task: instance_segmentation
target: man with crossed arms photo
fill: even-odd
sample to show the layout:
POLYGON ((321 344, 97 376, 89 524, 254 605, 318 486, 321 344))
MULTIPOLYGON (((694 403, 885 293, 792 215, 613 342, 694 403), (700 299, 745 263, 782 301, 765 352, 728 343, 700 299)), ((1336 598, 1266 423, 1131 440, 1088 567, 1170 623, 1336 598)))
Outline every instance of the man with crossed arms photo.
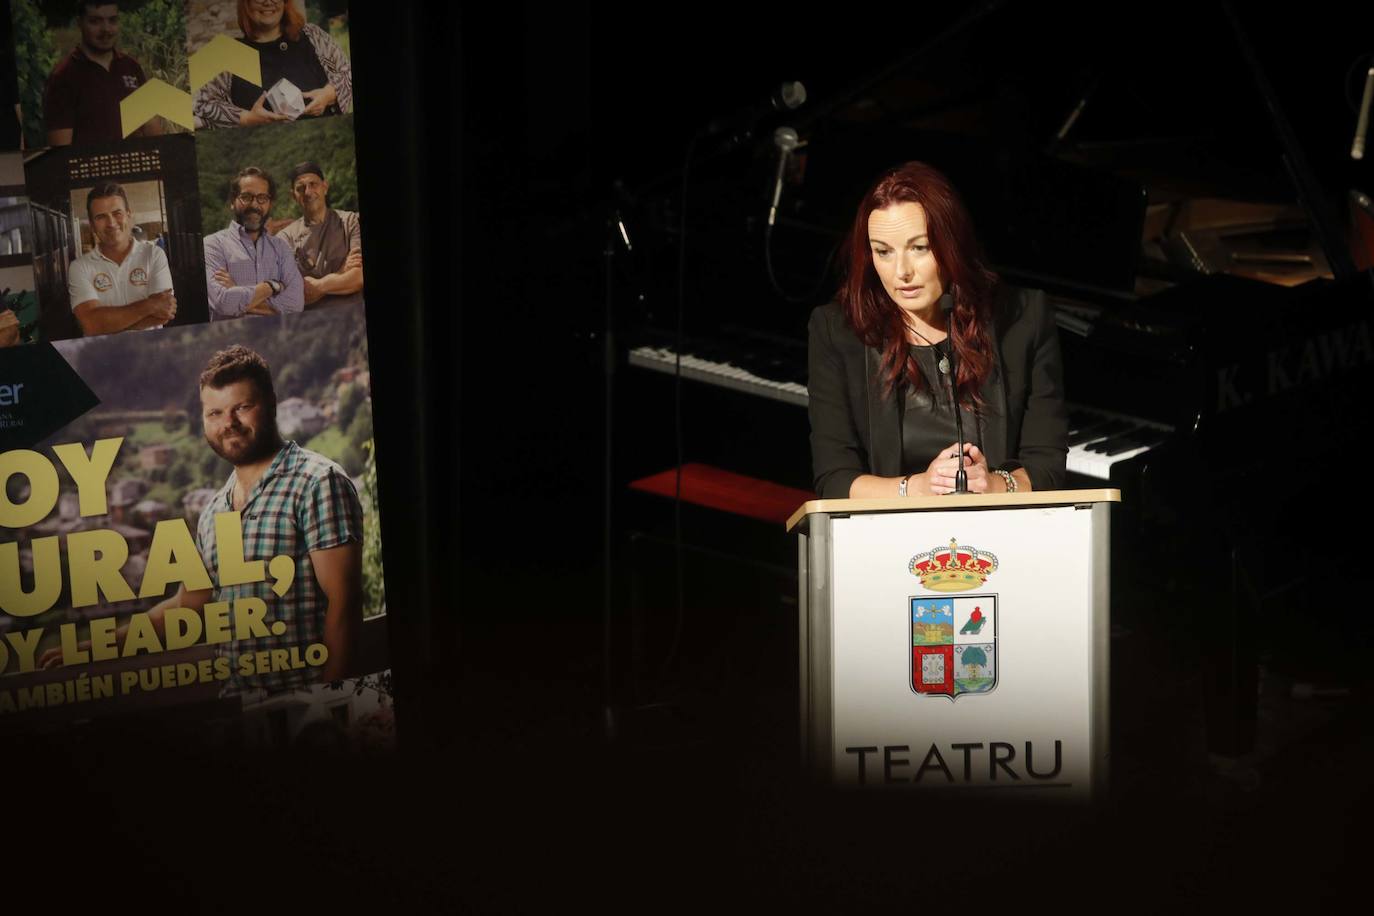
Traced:
POLYGON ((276 191, 275 183, 269 174, 259 168, 250 166, 240 170, 231 182, 228 205, 234 220, 228 227, 204 238, 204 254, 211 321, 253 315, 264 316, 302 312, 304 304, 303 282, 291 246, 284 240, 271 235, 266 228, 276 191))
POLYGON ((135 223, 125 191, 118 183, 104 182, 92 189, 87 196, 88 216, 95 242, 91 250, 72 262, 68 271, 68 291, 73 313, 85 336, 161 327, 176 315, 176 302, 166 255, 155 243, 135 239, 132 234, 135 223))
POLYGON ((328 204, 329 184, 320 165, 314 161, 306 161, 294 166, 289 175, 293 195, 304 216, 277 231, 277 235, 288 242, 294 250, 297 264, 303 276, 305 309, 309 310, 320 307, 361 304, 363 300, 363 273, 361 251, 360 217, 357 212, 330 208, 328 204))

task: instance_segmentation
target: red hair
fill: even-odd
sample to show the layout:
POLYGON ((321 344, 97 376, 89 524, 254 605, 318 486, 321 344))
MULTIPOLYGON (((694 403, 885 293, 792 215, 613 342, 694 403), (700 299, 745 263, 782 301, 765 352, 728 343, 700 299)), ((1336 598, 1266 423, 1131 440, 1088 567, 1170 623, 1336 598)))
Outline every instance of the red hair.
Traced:
MULTIPOLYGON (((290 42, 298 41, 305 22, 304 16, 292 0, 284 0, 283 7, 283 15, 280 27, 283 33, 290 42)), ((252 0, 238 0, 237 7, 238 24, 243 35, 251 40, 250 20, 248 14, 248 6, 252 0)))
POLYGON ((942 173, 925 163, 912 161, 884 172, 862 198, 846 243, 847 270, 837 297, 850 327, 864 344, 881 351, 886 393, 891 393, 903 377, 916 390, 927 384, 908 346, 904 313, 886 292, 874 268, 868 234, 868 220, 872 212, 910 201, 924 209, 929 245, 939 268, 943 288, 956 299, 951 319, 957 363, 956 393, 960 404, 982 404, 980 389, 995 368, 992 340, 992 300, 998 277, 987 267, 968 212, 954 187, 942 173))

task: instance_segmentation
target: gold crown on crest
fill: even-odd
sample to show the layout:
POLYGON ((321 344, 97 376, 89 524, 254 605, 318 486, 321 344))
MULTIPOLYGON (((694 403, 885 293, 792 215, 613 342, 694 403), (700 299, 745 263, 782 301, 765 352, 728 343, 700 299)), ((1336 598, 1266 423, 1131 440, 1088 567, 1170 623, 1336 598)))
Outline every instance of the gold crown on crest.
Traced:
POLYGON ((927 552, 918 553, 910 560, 909 571, 920 579, 923 587, 928 590, 940 592, 955 592, 980 587, 998 567, 997 557, 990 552, 969 546, 960 547, 952 537, 948 546, 938 546, 927 552))

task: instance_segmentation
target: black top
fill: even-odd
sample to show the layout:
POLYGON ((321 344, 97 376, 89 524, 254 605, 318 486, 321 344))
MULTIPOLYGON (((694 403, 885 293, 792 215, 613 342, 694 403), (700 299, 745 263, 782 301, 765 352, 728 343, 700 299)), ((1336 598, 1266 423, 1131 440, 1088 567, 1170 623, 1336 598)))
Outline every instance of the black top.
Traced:
MULTIPOLYGON (((263 92, 272 88, 280 79, 285 78, 303 92, 321 89, 328 83, 328 77, 309 40, 303 35, 293 42, 284 37, 266 42, 254 42, 242 37, 238 40, 259 52, 261 69, 262 87, 258 87, 235 75, 232 81, 230 91, 231 102, 240 108, 251 109, 263 92)), ((327 113, 337 113, 336 106, 331 106, 327 113)))
MULTIPOLYGON (((994 306, 995 371, 979 392, 987 406, 979 410, 974 427, 965 421, 966 437, 980 424, 982 447, 990 468, 1009 470, 1024 466, 1036 491, 1062 488, 1066 474, 1067 416, 1063 398, 1062 362, 1054 316, 1042 292, 1003 288, 994 306)), ((909 472, 903 467, 900 398, 885 393, 880 373, 881 353, 862 344, 848 326, 837 303, 814 309, 809 323, 809 406, 815 490, 824 498, 848 498, 851 482, 863 473, 895 478, 909 472)))
MULTIPOLYGON (((913 345, 909 349, 916 359, 925 383, 918 391, 906 386, 903 393, 903 409, 901 418, 902 458, 902 474, 924 472, 939 451, 957 440, 957 430, 954 417, 950 407, 950 395, 946 378, 939 370, 938 366, 944 347, 913 345)), ((974 432, 965 420, 965 436, 974 432)))

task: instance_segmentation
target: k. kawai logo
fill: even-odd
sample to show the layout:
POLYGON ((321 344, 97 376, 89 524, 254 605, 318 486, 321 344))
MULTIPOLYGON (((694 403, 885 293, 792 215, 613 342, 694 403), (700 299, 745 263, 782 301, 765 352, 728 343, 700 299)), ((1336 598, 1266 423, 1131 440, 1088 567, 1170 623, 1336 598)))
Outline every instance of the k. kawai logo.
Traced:
MULTIPOLYGON (((950 697, 991 692, 997 685, 997 594, 981 594, 952 597, 912 597, 908 600, 912 651, 911 686, 917 694, 950 697)), ((951 541, 948 547, 939 547, 913 557, 908 567, 927 590, 946 593, 964 591, 983 586, 999 565, 994 554, 951 541)))
POLYGON ((104 271, 96 274, 93 280, 93 286, 99 292, 104 292, 109 290, 113 286, 113 281, 110 275, 104 271))

